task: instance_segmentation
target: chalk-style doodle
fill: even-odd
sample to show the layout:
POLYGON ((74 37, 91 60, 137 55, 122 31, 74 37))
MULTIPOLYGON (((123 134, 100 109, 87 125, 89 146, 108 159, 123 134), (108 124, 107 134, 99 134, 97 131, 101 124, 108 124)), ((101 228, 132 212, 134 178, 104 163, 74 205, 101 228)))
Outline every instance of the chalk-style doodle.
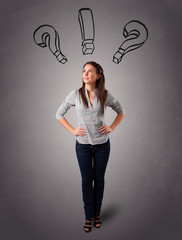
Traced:
POLYGON ((43 48, 49 46, 50 51, 56 56, 57 60, 63 64, 67 62, 68 61, 66 57, 65 57, 61 51, 60 44, 60 40, 59 36, 57 32, 53 26, 44 24, 44 25, 39 26, 34 32, 33 34, 33 38, 35 42, 38 46, 43 47, 43 48))
POLYGON ((129 22, 124 26, 123 34, 126 39, 121 45, 118 50, 114 55, 113 58, 113 62, 117 64, 120 62, 125 54, 136 49, 140 47, 144 44, 148 37, 148 30, 145 25, 141 22, 137 20, 133 20, 129 22))
POLYGON ((84 55, 88 54, 92 54, 95 48, 94 44, 95 34, 95 30, 93 14, 91 9, 89 8, 83 8, 79 10, 78 14, 78 18, 80 26, 82 39, 82 45, 81 43, 82 48, 82 52, 84 55))

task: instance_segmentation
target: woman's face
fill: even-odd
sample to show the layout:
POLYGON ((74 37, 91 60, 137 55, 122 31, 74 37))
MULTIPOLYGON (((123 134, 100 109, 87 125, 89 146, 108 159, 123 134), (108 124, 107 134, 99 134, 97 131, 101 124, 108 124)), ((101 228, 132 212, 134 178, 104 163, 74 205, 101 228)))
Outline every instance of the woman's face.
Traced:
POLYGON ((88 64, 86 65, 85 66, 83 70, 82 77, 84 83, 87 84, 95 84, 98 79, 99 79, 100 75, 98 73, 97 75, 96 68, 91 65, 92 64, 88 64))

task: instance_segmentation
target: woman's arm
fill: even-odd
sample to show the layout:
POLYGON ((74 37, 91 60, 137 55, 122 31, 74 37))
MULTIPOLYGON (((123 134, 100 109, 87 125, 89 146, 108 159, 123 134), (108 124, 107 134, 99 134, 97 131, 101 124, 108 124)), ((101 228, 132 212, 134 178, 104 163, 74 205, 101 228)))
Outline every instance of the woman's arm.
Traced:
POLYGON ((113 131, 119 124, 123 119, 124 117, 124 113, 120 113, 122 114, 118 114, 115 119, 114 121, 110 126, 110 127, 112 130, 113 131))
POLYGON ((78 127, 75 129, 72 127, 64 117, 64 116, 70 107, 75 106, 75 104, 76 90, 72 90, 68 96, 66 97, 64 101, 57 110, 56 114, 56 118, 71 134, 76 135, 84 136, 86 132, 86 129, 79 127, 78 127))
POLYGON ((65 118, 60 118, 62 119, 58 119, 58 120, 71 134, 76 135, 84 136, 86 133, 86 129, 81 127, 77 127, 76 129, 73 128, 65 118))
POLYGON ((109 126, 105 125, 99 128, 99 132, 103 134, 110 132, 112 132, 119 124, 123 119, 125 114, 123 113, 121 113, 117 115, 113 123, 109 126))

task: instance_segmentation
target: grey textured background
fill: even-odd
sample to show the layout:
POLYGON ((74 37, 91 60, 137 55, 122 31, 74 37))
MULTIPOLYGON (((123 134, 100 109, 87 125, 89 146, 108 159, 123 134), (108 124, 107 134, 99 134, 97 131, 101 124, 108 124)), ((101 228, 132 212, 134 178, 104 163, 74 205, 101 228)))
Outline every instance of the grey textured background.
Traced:
MULTIPOLYGON (((125 0, 121 1, 113 0, 72 1, 40 0, 0 0, 0 23, 1 35, 0 39, 1 93, 1 134, 2 138, 0 168, 0 238, 4 240, 45 240, 72 239, 159 240, 178 240, 182 239, 181 223, 182 219, 182 165, 181 161, 182 151, 182 111, 181 71, 182 35, 181 29, 182 3, 178 0, 125 0), (106 184, 102 210, 103 228, 94 230, 87 235, 83 230, 84 216, 81 192, 81 179, 75 152, 75 138, 61 126, 55 117, 56 110, 70 91, 81 86, 81 77, 82 65, 89 60, 95 60, 103 66, 106 78, 106 86, 117 98, 125 109, 126 115, 123 121, 111 135, 111 153, 106 175, 106 184), (149 31, 149 37, 146 43, 140 48, 125 55, 121 63, 117 65, 112 62, 112 57, 119 47, 123 40, 122 32, 125 24, 134 19, 144 22, 149 31), (57 61, 48 48, 42 49, 33 42, 33 31, 42 24, 49 24, 55 27, 61 39, 61 49, 69 61, 63 65, 57 61), (77 19, 78 9, 89 6, 93 12, 96 27, 95 50, 93 55, 83 56, 81 49, 81 40, 80 27, 77 19)), ((70 109, 66 117, 71 124, 76 127, 76 115, 74 109, 70 109)), ((109 108, 106 113, 106 118, 108 125, 115 119, 115 113, 109 108)))

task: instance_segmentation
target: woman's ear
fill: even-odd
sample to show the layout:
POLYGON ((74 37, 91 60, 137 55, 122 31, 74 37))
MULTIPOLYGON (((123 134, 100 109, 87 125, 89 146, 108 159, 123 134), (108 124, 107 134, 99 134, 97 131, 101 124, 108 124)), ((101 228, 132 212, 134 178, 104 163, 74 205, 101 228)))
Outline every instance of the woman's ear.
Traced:
POLYGON ((97 79, 98 80, 101 76, 102 75, 98 74, 97 79))

